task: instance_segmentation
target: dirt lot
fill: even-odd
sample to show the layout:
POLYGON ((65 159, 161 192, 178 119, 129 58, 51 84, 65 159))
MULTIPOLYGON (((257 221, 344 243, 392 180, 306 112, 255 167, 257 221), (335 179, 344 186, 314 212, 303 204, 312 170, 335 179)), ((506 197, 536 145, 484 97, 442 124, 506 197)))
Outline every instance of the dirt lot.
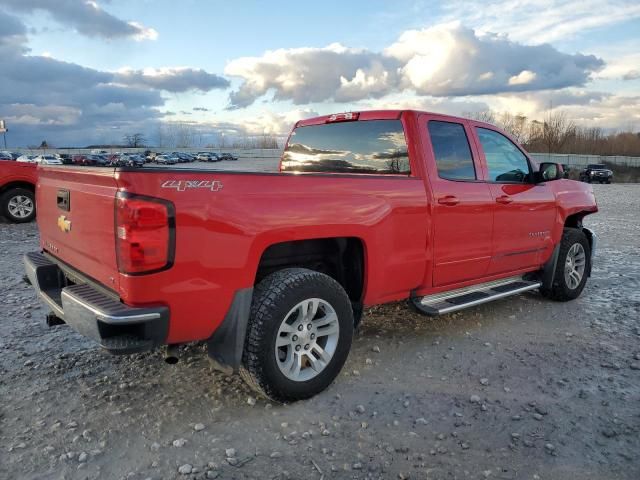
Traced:
POLYGON ((22 283, 21 254, 38 248, 36 225, 0 225, 0 282, 4 291, 0 323, 0 479, 106 478, 111 479, 279 478, 556 479, 640 479, 640 185, 595 185, 602 212, 587 221, 599 233, 599 247, 593 275, 580 299, 566 304, 549 302, 532 293, 435 319, 415 315, 403 303, 368 310, 345 369, 328 391, 311 400, 281 407, 255 397, 238 378, 227 377, 211 369, 202 344, 183 347, 183 360, 173 367, 164 363, 160 352, 113 358, 65 326, 48 329, 44 324, 44 312, 30 287, 22 283))

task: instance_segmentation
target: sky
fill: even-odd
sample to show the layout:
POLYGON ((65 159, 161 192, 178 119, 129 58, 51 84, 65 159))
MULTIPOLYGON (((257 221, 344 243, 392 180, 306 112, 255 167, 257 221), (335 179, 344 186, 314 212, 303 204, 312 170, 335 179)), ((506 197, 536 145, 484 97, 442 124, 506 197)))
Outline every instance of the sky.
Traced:
POLYGON ((492 109, 542 119, 550 108, 564 112, 575 123, 589 127, 640 131, 640 3, 636 1, 552 0, 475 1, 360 0, 323 2, 164 0, 0 0, 0 118, 6 121, 9 146, 37 145, 44 140, 56 146, 121 143, 124 136, 141 131, 152 145, 177 125, 199 133, 194 143, 214 143, 222 137, 268 134, 285 135, 297 119, 336 112, 391 108, 409 108, 459 115, 492 109))

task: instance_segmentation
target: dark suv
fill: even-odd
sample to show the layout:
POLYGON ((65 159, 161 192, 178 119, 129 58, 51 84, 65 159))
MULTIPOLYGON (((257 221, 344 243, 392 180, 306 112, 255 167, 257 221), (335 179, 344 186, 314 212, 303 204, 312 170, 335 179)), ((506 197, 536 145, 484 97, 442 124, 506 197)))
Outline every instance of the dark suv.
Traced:
POLYGON ((580 181, 591 183, 595 182, 608 184, 612 182, 613 176, 613 172, 609 169, 603 164, 589 164, 580 174, 580 181))

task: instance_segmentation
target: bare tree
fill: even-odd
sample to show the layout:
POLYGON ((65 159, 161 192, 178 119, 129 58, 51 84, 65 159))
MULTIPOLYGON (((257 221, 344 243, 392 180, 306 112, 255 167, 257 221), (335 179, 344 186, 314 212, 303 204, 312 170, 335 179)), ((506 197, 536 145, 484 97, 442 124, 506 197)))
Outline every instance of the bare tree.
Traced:
POLYGON ((495 114, 492 110, 485 110, 483 111, 467 112, 463 113, 464 116, 473 120, 494 124, 496 123, 495 114))
POLYGON ((535 122, 535 128, 530 130, 531 136, 528 141, 528 147, 534 151, 548 153, 564 153, 564 147, 570 143, 570 139, 575 136, 577 132, 577 128, 574 122, 568 119, 567 115, 563 112, 550 112, 544 122, 535 122))
POLYGON ((124 140, 126 145, 131 148, 136 148, 143 147, 146 142, 146 139, 142 133, 135 133, 133 134, 129 134, 124 136, 124 140))
POLYGON ((600 155, 617 155, 640 156, 640 133, 634 131, 632 125, 628 126, 625 131, 607 134, 601 127, 579 127, 562 111, 549 112, 543 121, 528 118, 524 115, 507 112, 479 111, 481 112, 468 112, 463 115, 469 118, 497 125, 510 134, 529 151, 539 153, 566 153, 600 155))
POLYGON ((526 143, 528 139, 528 135, 529 131, 527 127, 528 120, 526 116, 519 114, 514 115, 509 112, 502 112, 497 118, 497 124, 512 136, 520 143, 526 143))

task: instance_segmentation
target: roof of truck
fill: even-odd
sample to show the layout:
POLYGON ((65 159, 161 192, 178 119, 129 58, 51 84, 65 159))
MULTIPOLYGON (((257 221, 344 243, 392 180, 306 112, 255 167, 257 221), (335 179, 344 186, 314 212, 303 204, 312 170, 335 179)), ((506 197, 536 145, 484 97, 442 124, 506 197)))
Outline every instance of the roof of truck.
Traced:
MULTIPOLYGON (((416 114, 425 114, 432 115, 456 121, 467 121, 472 119, 445 114, 441 113, 424 111, 411 109, 404 109, 400 110, 397 109, 393 110, 374 110, 351 112, 343 112, 304 119, 297 122, 295 127, 316 125, 334 122, 336 117, 348 115, 357 115, 357 120, 388 120, 399 119, 403 113, 412 112, 416 114)), ((481 121, 473 120, 475 123, 495 127, 494 125, 481 121)))

